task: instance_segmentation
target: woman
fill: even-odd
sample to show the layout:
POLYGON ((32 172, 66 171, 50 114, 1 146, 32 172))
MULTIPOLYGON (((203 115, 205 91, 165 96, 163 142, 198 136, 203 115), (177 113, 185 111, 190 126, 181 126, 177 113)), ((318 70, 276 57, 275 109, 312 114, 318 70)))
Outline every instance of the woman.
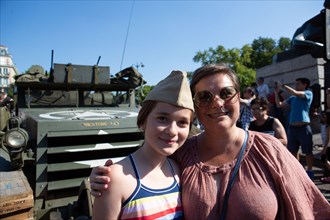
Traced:
POLYGON ((250 127, 249 130, 267 133, 272 135, 279 139, 281 143, 285 146, 287 146, 287 138, 285 130, 281 122, 276 118, 272 117, 268 115, 268 109, 269 103, 266 98, 261 97, 259 98, 253 99, 251 102, 251 109, 255 120, 250 123, 250 127))
POLYGON ((166 156, 173 154, 184 143, 188 136, 193 116, 194 107, 188 82, 185 73, 178 71, 173 71, 169 76, 158 84, 148 95, 144 101, 137 119, 137 125, 144 132, 145 140, 143 144, 137 151, 115 164, 111 165, 111 172, 109 176, 112 180, 109 185, 110 187, 104 191, 102 197, 95 198, 93 210, 93 219, 153 219, 157 218, 170 219, 183 219, 183 213, 181 199, 181 192, 179 184, 179 169, 177 164, 166 156))
MULTIPOLYGON (((203 66, 195 71, 190 86, 194 99, 196 115, 205 128, 204 132, 190 138, 186 142, 174 155, 182 171, 181 177, 183 205, 186 219, 303 219, 327 219, 330 215, 330 205, 315 185, 309 178, 301 165, 287 150, 278 139, 269 135, 252 131, 245 131, 235 126, 239 116, 239 82, 237 76, 232 70, 221 64, 203 66)), ((111 171, 103 166, 94 169, 90 177, 92 189, 102 190, 108 186, 97 182, 104 183, 106 179, 96 174, 111 171)))

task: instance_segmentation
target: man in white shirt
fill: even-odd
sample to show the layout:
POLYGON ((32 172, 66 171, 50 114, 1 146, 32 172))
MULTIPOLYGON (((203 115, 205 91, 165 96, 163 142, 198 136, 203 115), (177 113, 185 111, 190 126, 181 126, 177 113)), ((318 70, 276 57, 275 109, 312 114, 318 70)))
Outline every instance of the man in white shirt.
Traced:
POLYGON ((267 84, 265 82, 264 84, 264 79, 263 77, 259 77, 257 81, 258 86, 257 87, 258 97, 262 97, 267 99, 269 92, 269 88, 267 84))

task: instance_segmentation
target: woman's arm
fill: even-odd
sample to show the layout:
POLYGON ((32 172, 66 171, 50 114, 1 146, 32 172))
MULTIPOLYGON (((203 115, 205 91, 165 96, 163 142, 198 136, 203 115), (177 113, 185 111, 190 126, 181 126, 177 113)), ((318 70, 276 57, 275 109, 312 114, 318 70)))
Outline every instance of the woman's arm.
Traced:
POLYGON ((280 140, 281 143, 285 146, 287 146, 287 136, 284 128, 281 122, 276 118, 274 118, 273 127, 274 132, 275 130, 275 137, 280 140))
POLYGON ((111 171, 108 177, 112 180, 108 185, 110 186, 106 190, 102 191, 102 196, 95 198, 93 208, 93 220, 97 220, 118 219, 121 211, 122 204, 124 191, 128 187, 124 187, 127 183, 123 180, 122 167, 121 165, 116 164, 111 166, 111 171))
POLYGON ((111 172, 111 170, 110 166, 112 163, 112 161, 111 160, 107 160, 104 166, 98 166, 93 168, 89 178, 91 189, 91 195, 96 196, 94 197, 99 197, 101 196, 103 191, 109 188, 110 178, 109 176, 111 172))
POLYGON ((240 98, 240 103, 248 105, 249 101, 250 100, 246 99, 240 98))
POLYGON ((279 94, 281 90, 281 86, 282 84, 278 81, 277 81, 274 93, 275 97, 276 106, 279 108, 283 108, 287 106, 286 102, 285 101, 281 101, 280 96, 279 98, 279 94))

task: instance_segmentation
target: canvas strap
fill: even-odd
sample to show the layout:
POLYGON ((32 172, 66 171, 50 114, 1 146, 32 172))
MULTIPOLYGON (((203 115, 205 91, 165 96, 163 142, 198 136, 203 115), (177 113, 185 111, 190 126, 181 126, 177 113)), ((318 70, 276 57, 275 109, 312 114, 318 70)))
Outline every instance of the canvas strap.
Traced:
POLYGON ((231 189, 232 189, 234 181, 237 175, 238 170, 240 166, 241 162, 246 146, 248 134, 247 130, 246 133, 243 144, 240 151, 239 156, 235 165, 234 170, 229 181, 225 194, 224 202, 223 205, 220 219, 223 220, 225 219, 228 205, 228 201, 231 189))

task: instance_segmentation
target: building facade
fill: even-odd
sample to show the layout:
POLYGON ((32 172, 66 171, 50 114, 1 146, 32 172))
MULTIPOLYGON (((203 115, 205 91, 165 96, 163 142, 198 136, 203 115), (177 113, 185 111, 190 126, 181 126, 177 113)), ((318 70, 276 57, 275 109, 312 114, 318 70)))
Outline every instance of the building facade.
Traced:
POLYGON ((6 46, 2 45, 0 45, 0 90, 3 92, 8 92, 8 89, 11 87, 9 86, 15 82, 14 76, 18 75, 18 71, 15 65, 11 55, 8 51, 8 49, 6 46))

